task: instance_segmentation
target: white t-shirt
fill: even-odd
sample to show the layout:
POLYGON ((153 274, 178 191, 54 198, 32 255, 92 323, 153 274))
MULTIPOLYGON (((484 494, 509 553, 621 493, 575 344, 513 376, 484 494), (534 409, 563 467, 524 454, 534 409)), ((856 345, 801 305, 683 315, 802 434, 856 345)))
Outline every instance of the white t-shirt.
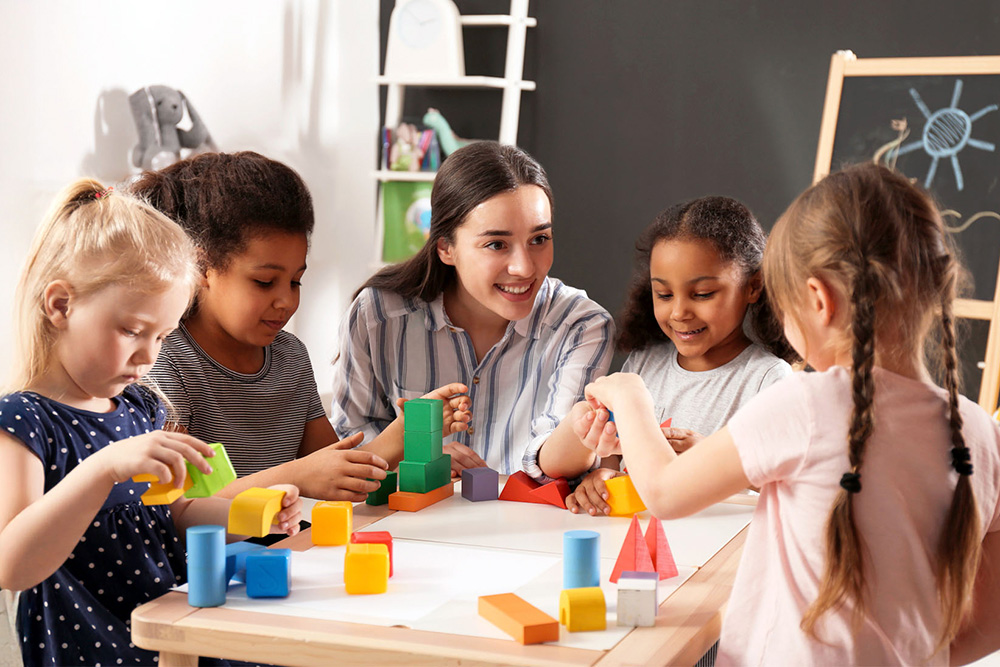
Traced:
MULTIPOLYGON (((850 608, 827 613, 816 627, 827 645, 810 639, 799 629, 803 613, 816 598, 825 567, 826 525, 843 473, 848 472, 847 437, 852 404, 850 370, 836 366, 823 373, 797 373, 763 392, 735 415, 728 425, 749 481, 762 489, 722 628, 718 665, 948 664, 948 648, 932 655, 940 634, 942 617, 934 577, 937 546, 959 475, 952 470, 946 392, 938 387, 875 368, 874 427, 860 467, 862 490, 855 498, 855 524, 870 555, 864 574, 869 593, 866 618, 858 633, 851 630, 850 608)), ((959 407, 965 422, 963 431, 974 465, 972 483, 984 533, 1000 529, 1000 429, 981 408, 962 396, 959 407)))
POLYGON ((635 373, 641 376, 653 399, 659 424, 671 417, 671 427, 689 429, 707 437, 725 426, 738 409, 764 389, 792 373, 791 365, 756 344, 751 344, 731 361, 717 368, 705 371, 689 371, 679 366, 677 350, 672 342, 664 342, 630 353, 621 371, 635 373))

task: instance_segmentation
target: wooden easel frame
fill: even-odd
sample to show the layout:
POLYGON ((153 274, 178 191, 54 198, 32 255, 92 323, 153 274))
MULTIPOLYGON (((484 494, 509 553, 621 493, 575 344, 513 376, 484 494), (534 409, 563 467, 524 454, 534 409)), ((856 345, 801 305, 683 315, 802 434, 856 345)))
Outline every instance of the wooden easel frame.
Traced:
MULTIPOLYGON (((893 58, 858 59, 851 51, 839 51, 832 55, 814 173, 814 184, 830 172, 844 77, 909 75, 914 76, 1000 74, 1000 56, 893 58)), ((991 414, 996 410, 1000 393, 1000 266, 998 266, 997 285, 993 301, 966 299, 956 299, 954 306, 955 316, 963 318, 990 321, 983 373, 978 403, 991 414)))

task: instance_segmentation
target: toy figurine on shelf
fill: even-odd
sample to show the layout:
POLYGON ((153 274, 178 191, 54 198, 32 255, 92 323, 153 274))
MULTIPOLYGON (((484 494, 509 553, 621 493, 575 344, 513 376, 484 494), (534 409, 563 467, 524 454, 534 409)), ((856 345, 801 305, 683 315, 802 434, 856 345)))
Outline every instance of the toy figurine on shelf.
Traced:
POLYGON ((472 140, 459 138, 452 130, 449 123, 437 109, 429 108, 422 120, 425 125, 431 128, 436 132, 441 149, 445 156, 449 155, 456 150, 472 142, 472 140))

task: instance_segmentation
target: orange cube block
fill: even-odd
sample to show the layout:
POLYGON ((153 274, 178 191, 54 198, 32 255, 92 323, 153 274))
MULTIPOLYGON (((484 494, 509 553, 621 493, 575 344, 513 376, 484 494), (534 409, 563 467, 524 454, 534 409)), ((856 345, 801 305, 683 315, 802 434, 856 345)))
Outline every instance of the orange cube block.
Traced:
POLYGON ((180 497, 193 486, 193 480, 187 475, 181 488, 175 487, 172 482, 166 483, 160 483, 155 475, 149 474, 141 474, 131 478, 136 482, 150 482, 150 488, 140 497, 144 505, 152 505, 171 504, 180 497))
POLYGON ((352 532, 353 514, 353 504, 348 501, 326 501, 315 504, 311 514, 312 527, 311 533, 313 544, 321 546, 338 546, 348 544, 352 532))
POLYGON ((478 614, 492 623, 522 644, 532 644, 559 640, 559 625, 558 621, 513 593, 478 597, 478 614))
POLYGON ((348 544, 344 567, 344 581, 347 594, 377 594, 386 592, 389 575, 389 556, 386 544, 370 543, 348 544))

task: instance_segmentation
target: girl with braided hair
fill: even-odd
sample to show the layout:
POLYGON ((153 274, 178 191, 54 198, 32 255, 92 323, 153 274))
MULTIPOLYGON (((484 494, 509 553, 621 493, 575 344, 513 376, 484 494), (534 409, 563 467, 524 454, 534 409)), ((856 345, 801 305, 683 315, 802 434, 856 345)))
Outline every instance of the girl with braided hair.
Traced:
MULTIPOLYGON (((670 518, 691 514, 751 484, 762 489, 722 630, 718 664, 947 664, 970 659, 996 648, 996 633, 984 632, 1000 605, 993 590, 1000 580, 989 568, 1000 552, 1000 430, 984 411, 960 394, 952 302, 962 273, 945 234, 939 213, 927 193, 887 168, 867 163, 832 174, 800 195, 776 223, 764 254, 764 280, 790 343, 817 372, 795 374, 758 394, 720 431, 678 457, 659 432, 648 393, 637 376, 622 374, 600 379, 586 388, 589 401, 615 411, 620 449, 639 494, 657 517, 670 518), (944 388, 935 385, 925 359, 932 340, 938 340, 944 388)), ((582 433, 583 442, 601 450, 600 432, 582 433)))

